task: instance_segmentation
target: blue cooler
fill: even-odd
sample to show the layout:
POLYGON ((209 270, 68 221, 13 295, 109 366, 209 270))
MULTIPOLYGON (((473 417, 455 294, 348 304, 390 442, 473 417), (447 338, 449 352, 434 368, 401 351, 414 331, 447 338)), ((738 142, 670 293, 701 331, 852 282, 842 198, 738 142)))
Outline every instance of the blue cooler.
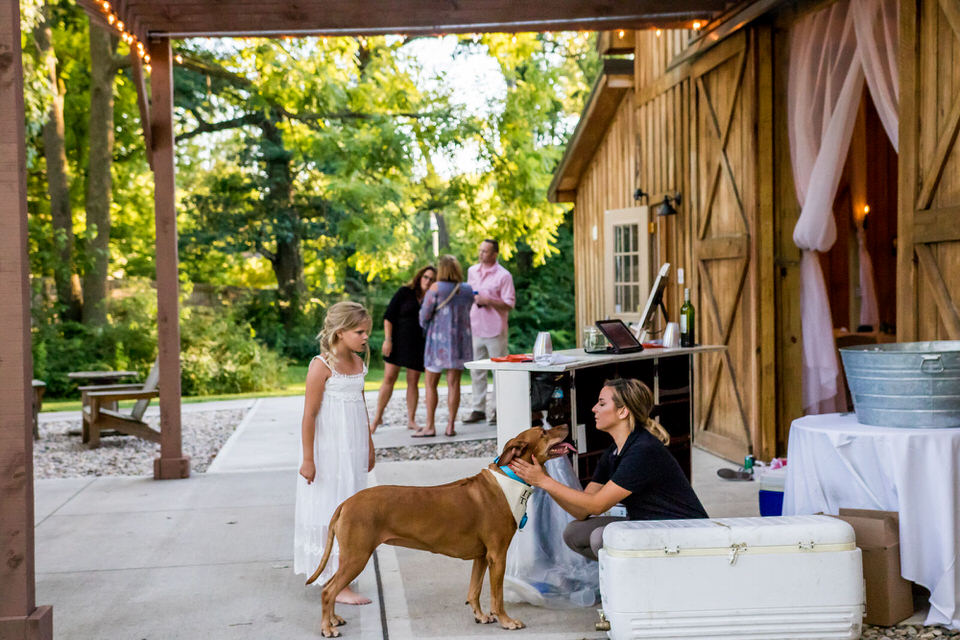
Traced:
POLYGON ((782 513, 786 472, 786 466, 774 470, 764 469, 759 479, 759 511, 761 516, 781 516, 782 513))

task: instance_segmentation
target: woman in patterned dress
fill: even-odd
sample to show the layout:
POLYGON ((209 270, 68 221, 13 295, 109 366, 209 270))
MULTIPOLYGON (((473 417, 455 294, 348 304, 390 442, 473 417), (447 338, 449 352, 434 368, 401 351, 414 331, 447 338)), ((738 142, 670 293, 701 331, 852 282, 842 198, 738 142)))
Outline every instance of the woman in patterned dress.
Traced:
POLYGON ((472 340, 469 312, 473 302, 473 292, 471 287, 463 282, 463 271, 457 259, 451 255, 443 255, 438 262, 437 282, 432 285, 425 296, 420 311, 420 324, 426 331, 426 343, 424 356, 427 415, 426 425, 415 433, 412 437, 427 437, 436 435, 435 416, 438 400, 437 388, 442 372, 447 370, 448 401, 449 417, 445 435, 450 436, 456 435, 454 427, 460 400, 460 382, 465 362, 473 359, 472 340))

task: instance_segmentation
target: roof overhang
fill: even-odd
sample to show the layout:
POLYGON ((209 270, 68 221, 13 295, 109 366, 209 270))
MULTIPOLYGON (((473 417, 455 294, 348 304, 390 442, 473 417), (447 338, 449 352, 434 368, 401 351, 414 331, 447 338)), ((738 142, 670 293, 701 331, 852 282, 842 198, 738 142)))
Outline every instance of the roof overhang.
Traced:
MULTIPOLYGON (((630 29, 683 27, 695 19, 709 18, 723 10, 727 0, 524 0, 108 0, 108 5, 129 31, 143 43, 150 37, 184 38, 210 36, 262 37, 309 35, 347 36, 353 35, 404 34, 630 29)), ((78 0, 94 18, 103 18, 104 0, 78 0)))
POLYGON ((578 185, 582 175, 601 143, 623 98, 634 86, 634 61, 630 59, 604 59, 602 74, 597 79, 575 130, 567 145, 563 156, 555 172, 548 191, 548 199, 552 202, 574 202, 578 185))

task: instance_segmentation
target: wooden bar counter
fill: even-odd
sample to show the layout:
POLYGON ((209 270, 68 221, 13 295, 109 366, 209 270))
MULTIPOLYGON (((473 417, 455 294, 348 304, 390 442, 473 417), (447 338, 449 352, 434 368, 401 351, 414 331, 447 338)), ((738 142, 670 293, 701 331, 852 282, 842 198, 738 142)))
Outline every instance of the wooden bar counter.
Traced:
POLYGON ((654 408, 651 413, 667 430, 671 436, 669 447, 689 479, 690 475, 690 450, 694 423, 693 388, 693 357, 699 353, 724 350, 722 346, 703 345, 689 348, 647 348, 639 352, 624 354, 587 354, 581 348, 554 352, 563 360, 554 364, 531 362, 494 362, 488 359, 467 362, 466 368, 472 370, 493 370, 496 389, 498 452, 511 437, 530 427, 534 406, 531 394, 535 385, 551 386, 557 396, 552 399, 551 413, 561 413, 571 426, 571 440, 577 451, 573 462, 581 481, 589 480, 601 453, 611 444, 610 437, 596 430, 592 410, 605 380, 619 377, 640 379, 654 392, 654 408))

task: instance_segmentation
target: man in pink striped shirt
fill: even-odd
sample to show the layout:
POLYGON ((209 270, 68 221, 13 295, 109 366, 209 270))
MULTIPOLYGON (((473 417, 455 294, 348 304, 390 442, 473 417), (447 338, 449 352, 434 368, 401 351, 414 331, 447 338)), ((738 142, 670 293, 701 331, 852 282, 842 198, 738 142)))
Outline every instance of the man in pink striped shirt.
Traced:
MULTIPOLYGON (((479 263, 469 267, 467 280, 475 294, 475 302, 470 312, 474 359, 480 359, 508 355, 508 314, 515 305, 515 292, 512 275, 498 263, 499 245, 495 239, 485 239, 479 246, 479 263)), ((487 419, 486 410, 487 370, 471 370, 473 406, 471 414, 462 421, 469 424, 487 419)), ((487 424, 496 424, 496 389, 494 384, 490 414, 487 424)))

